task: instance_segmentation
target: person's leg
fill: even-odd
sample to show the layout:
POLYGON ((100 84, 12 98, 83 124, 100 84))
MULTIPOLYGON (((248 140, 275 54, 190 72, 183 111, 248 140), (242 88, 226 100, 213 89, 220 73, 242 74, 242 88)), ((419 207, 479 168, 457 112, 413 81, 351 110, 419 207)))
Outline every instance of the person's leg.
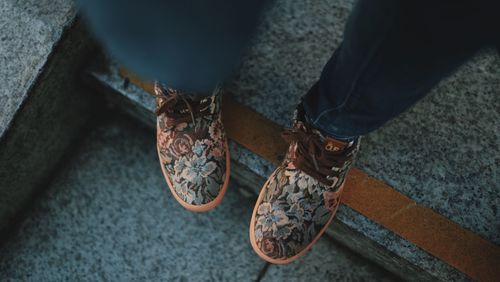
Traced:
POLYGON ((158 81, 155 85, 157 124, 157 151, 163 174, 173 197, 185 208, 198 212, 210 210, 221 202, 228 187, 230 169, 227 139, 221 119, 221 98, 222 92, 217 85, 223 82, 227 75, 238 62, 241 54, 256 26, 258 17, 267 0, 236 1, 222 0, 205 0, 183 1, 161 0, 128 1, 110 0, 78 0, 79 4, 95 33, 115 58, 134 72, 145 78, 158 81))
POLYGON ((255 29, 258 19, 268 0, 247 0, 241 1, 219 0, 199 0, 185 1, 163 0, 124 1, 116 0, 76 0, 81 11, 95 35, 111 54, 117 60, 135 73, 147 79, 159 81, 168 86, 185 91, 207 93, 211 92, 217 84, 222 83, 239 62, 243 52, 255 29))
POLYGON ((303 98, 303 104, 309 124, 329 135, 341 138, 348 138, 367 134, 407 109, 426 94, 435 85, 453 71, 482 47, 492 43, 499 24, 495 23, 494 4, 469 1, 423 1, 413 2, 393 0, 360 0, 351 14, 345 29, 343 42, 326 65, 319 80, 303 98))

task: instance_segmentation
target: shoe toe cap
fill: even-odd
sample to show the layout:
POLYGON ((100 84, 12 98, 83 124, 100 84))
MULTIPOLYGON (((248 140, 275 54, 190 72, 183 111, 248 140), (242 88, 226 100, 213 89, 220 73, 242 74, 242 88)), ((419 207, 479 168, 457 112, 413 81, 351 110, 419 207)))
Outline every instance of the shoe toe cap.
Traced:
POLYGON ((183 166, 175 166, 173 170, 167 175, 169 184, 179 198, 184 202, 189 205, 199 206, 208 204, 214 201, 220 194, 226 183, 226 163, 224 159, 217 162, 207 162, 199 164, 190 164, 183 166))
POLYGON ((296 182, 283 184, 283 174, 278 172, 272 175, 265 186, 264 186, 255 209, 251 229, 252 243, 258 254, 266 260, 273 263, 284 264, 292 261, 306 252, 322 234, 325 228, 331 221, 335 213, 326 206, 323 194, 312 194, 307 191, 307 188, 301 188, 296 182))

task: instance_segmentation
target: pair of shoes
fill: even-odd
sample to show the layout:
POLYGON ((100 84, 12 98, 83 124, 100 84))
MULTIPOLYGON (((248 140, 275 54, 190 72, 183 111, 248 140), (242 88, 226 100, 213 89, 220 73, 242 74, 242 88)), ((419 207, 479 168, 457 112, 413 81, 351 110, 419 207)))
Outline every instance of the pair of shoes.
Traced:
MULTIPOLYGON (((282 163, 272 174, 262 188, 254 208, 250 224, 250 239, 252 247, 261 258, 274 264, 285 264, 293 261, 308 251, 321 236, 333 219, 339 205, 347 173, 359 148, 359 138, 348 142, 342 141, 326 136, 308 125, 300 104, 295 113, 293 127, 284 131, 283 138, 290 144, 287 154, 282 163)), ((175 199, 184 207, 192 211, 202 212, 215 208, 221 201, 227 189, 230 171, 230 160, 227 139, 221 119, 221 90, 217 89, 208 97, 198 99, 194 96, 163 87, 156 83, 155 88, 157 104, 157 148, 162 170, 168 185, 175 199)))

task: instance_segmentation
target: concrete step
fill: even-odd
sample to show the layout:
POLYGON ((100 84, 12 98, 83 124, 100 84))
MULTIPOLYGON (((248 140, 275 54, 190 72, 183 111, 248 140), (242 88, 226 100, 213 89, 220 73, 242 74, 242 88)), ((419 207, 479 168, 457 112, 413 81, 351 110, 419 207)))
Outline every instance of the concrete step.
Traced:
POLYGON ((45 182, 65 151, 80 133, 82 127, 91 113, 91 99, 82 93, 79 87, 78 72, 93 45, 75 17, 75 11, 72 0, 39 1, 28 0, 26 1, 1 1, 0 6, 0 108, 0 238, 15 220, 16 215, 30 202, 41 183, 45 182))
MULTIPOLYGON (((486 50, 465 65, 455 74, 435 88, 430 95, 409 111, 381 129, 365 138, 357 167, 390 185, 392 195, 405 200, 407 204, 401 206, 388 218, 381 218, 372 212, 363 210, 363 206, 378 206, 368 196, 357 202, 356 210, 343 205, 338 214, 338 221, 348 232, 343 235, 335 234, 335 238, 402 277, 417 280, 440 279, 446 281, 487 280, 498 275, 497 263, 500 259, 498 230, 499 226, 497 209, 500 190, 497 183, 498 141, 498 102, 495 98, 500 88, 500 61, 493 50, 486 50)), ((323 65, 339 42, 346 17, 351 7, 349 2, 333 0, 299 3, 278 0, 267 15, 255 42, 236 77, 228 88, 234 100, 254 110, 280 127, 289 124, 295 104, 317 77, 323 65), (331 11, 331 17, 316 17, 326 11, 331 11)), ((117 65, 111 65, 109 74, 92 73, 91 77, 116 105, 150 126, 154 126, 153 99, 143 90, 148 86, 135 81, 140 87, 129 83, 118 74, 117 65)), ((234 158, 243 165, 241 179, 249 169, 257 179, 252 186, 255 191, 275 167, 272 162, 281 151, 266 159, 238 145, 232 145, 234 158)), ((355 191, 376 195, 377 191, 369 186, 363 186, 355 191)), ((330 234, 342 228, 331 228, 330 234)))
POLYGON ((248 281, 396 281, 395 277, 385 270, 325 237, 301 260, 286 266, 267 265, 252 251, 248 237, 248 226, 256 196, 247 192, 232 180, 223 203, 211 212, 199 214, 190 212, 182 208, 171 196, 162 175, 155 150, 155 132, 138 125, 124 116, 112 114, 113 118, 105 122, 85 138, 55 177, 15 236, 0 249, 0 281, 248 281))

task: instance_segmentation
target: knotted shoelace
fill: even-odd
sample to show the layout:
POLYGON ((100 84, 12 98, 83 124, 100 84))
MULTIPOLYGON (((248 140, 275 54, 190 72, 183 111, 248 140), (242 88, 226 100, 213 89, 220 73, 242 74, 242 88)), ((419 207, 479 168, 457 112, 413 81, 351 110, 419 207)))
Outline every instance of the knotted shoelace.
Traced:
POLYGON ((158 104, 155 112, 157 116, 165 114, 167 118, 166 122, 168 127, 174 127, 181 123, 191 122, 196 124, 196 118, 205 115, 210 114, 210 107, 211 99, 207 99, 195 100, 185 96, 177 91, 172 89, 167 89, 166 92, 155 84, 155 95, 158 100, 158 104))
POLYGON ((347 161, 351 160, 353 156, 353 152, 356 147, 354 143, 349 147, 336 152, 327 151, 324 147, 324 143, 318 135, 307 128, 304 130, 297 128, 290 128, 283 131, 282 135, 283 139, 290 144, 295 143, 296 141, 297 147, 293 157, 294 158, 289 160, 298 168, 324 184, 330 186, 334 185, 335 183, 332 179, 333 177, 337 177, 342 173, 342 169, 347 161))

